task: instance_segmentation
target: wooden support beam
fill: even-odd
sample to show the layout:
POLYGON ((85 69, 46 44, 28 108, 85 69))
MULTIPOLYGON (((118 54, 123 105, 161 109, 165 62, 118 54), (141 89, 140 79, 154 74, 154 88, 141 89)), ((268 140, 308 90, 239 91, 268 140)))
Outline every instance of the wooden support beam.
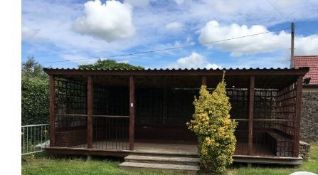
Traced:
POLYGON ((50 145, 51 147, 55 146, 55 122, 56 118, 55 109, 55 95, 56 97, 55 90, 55 79, 54 75, 50 75, 49 78, 49 112, 50 130, 50 145))
POLYGON ((250 78, 249 96, 249 101, 248 118, 248 154, 250 155, 254 154, 252 153, 253 149, 253 125, 254 103, 255 85, 255 78, 256 77, 252 76, 250 78))
POLYGON ((201 81, 201 85, 205 85, 206 87, 207 83, 207 79, 206 76, 202 76, 201 81))
POLYGON ((294 127, 293 150, 293 157, 298 157, 299 155, 299 148, 300 130, 300 122, 302 106, 302 91, 303 83, 302 85, 303 80, 303 76, 299 76, 297 80, 296 87, 296 99, 295 114, 294 127))
POLYGON ((135 77, 131 76, 129 78, 129 148, 130 150, 134 150, 134 144, 135 122, 135 85, 134 78, 135 77))
POLYGON ((167 95, 167 88, 168 87, 164 86, 163 91, 162 107, 162 111, 163 115, 162 114, 163 120, 163 124, 165 124, 167 120, 167 112, 168 106, 167 101, 168 103, 167 98, 168 100, 167 95))
POLYGON ((90 76, 88 76, 87 81, 87 148, 92 148, 93 146, 93 121, 92 117, 93 113, 93 84, 92 77, 90 76))

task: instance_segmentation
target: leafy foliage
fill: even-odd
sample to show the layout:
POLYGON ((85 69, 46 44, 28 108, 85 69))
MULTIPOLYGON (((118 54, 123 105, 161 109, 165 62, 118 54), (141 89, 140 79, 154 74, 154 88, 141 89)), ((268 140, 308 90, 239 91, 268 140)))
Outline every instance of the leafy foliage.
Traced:
POLYGON ((48 108, 48 78, 43 70, 41 65, 34 60, 34 58, 30 58, 22 64, 22 121, 22 125, 31 124, 48 123, 48 113, 49 115, 48 108))
POLYGON ((187 124, 189 129, 193 131, 198 137, 199 141, 199 152, 201 160, 201 165, 207 170, 217 174, 220 174, 224 172, 226 167, 232 163, 232 156, 235 150, 236 140, 234 133, 237 123, 230 119, 230 113, 231 105, 229 101, 229 98, 226 94, 226 84, 223 79, 217 86, 215 90, 211 93, 208 91, 206 86, 201 86, 199 98, 195 98, 194 103, 195 108, 195 112, 191 121, 187 124))
POLYGON ((43 67, 33 58, 35 57, 30 57, 23 63, 22 64, 22 77, 25 78, 32 77, 36 77, 42 79, 47 79, 47 74, 43 71, 43 67))
POLYGON ((114 60, 103 60, 99 59, 96 63, 92 64, 88 64, 82 65, 79 66, 80 69, 144 69, 143 67, 139 66, 129 65, 131 64, 125 63, 119 63, 114 60))

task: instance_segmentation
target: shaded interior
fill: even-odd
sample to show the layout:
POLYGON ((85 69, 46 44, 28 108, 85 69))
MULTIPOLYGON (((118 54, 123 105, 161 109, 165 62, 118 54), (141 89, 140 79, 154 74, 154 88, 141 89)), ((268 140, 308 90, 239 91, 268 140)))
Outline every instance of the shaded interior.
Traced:
MULTIPOLYGON (((140 76, 135 78, 135 140, 152 143, 178 143, 191 144, 196 143, 196 136, 187 129, 186 124, 192 117, 194 111, 193 100, 198 94, 201 83, 201 77, 197 76, 140 76)), ((295 84, 297 77, 293 76, 255 76, 253 139, 254 146, 252 153, 256 155, 292 156, 293 150, 293 145, 296 97, 295 84)), ((106 143, 95 147, 97 149, 128 149, 129 107, 129 78, 124 76, 93 76, 94 105, 93 118, 93 142, 106 143)), ((87 132, 87 101, 86 78, 78 76, 61 76, 56 79, 56 109, 57 113, 56 122, 56 146, 68 146, 85 145, 87 132)), ((226 76, 228 94, 232 107, 230 116, 239 123, 235 133, 237 140, 236 154, 248 154, 247 146, 248 136, 249 76, 226 76)), ((218 76, 207 76, 207 86, 211 92, 222 78, 218 76)))

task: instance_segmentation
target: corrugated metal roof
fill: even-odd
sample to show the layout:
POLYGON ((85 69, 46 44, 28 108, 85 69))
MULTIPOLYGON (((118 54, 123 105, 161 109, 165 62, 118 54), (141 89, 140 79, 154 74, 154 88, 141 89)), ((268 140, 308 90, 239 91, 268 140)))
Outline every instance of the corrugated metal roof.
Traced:
POLYGON ((290 70, 306 70, 309 68, 303 67, 295 68, 226 68, 218 69, 220 68, 215 69, 199 68, 149 68, 143 69, 139 68, 119 69, 111 69, 91 68, 44 68, 44 71, 60 71, 58 70, 65 71, 223 71, 221 70, 230 71, 259 71, 257 70, 264 71, 271 71, 290 70))

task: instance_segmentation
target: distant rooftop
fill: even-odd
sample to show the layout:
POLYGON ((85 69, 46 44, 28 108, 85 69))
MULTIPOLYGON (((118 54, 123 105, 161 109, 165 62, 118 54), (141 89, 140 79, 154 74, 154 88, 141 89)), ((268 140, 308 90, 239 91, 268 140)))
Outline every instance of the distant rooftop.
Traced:
POLYGON ((318 85, 318 55, 315 55, 311 56, 295 56, 293 60, 293 62, 294 68, 307 67, 309 67, 309 72, 305 75, 304 79, 309 78, 310 78, 309 86, 310 85, 318 85))

